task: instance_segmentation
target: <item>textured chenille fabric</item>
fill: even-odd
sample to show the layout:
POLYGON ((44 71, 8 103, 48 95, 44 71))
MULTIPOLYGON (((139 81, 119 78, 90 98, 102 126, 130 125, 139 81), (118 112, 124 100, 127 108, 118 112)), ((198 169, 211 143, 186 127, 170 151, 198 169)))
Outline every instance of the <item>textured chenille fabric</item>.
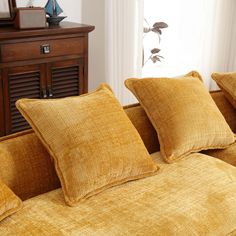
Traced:
POLYGON ((212 76, 213 79, 222 90, 224 94, 229 101, 234 107, 236 110, 236 72, 232 72, 228 73, 213 73, 212 76))
POLYGON ((228 164, 211 157, 196 153, 190 155, 184 159, 172 164, 163 163, 159 153, 153 155, 160 167, 158 174, 154 176, 130 182, 109 189, 80 203, 77 207, 72 208, 65 205, 61 189, 50 192, 25 201, 23 209, 0 223, 0 232, 1 236, 12 235, 24 236, 39 235, 49 236, 53 235, 62 236, 80 235, 105 236, 136 236, 140 235, 149 236, 224 236, 229 235, 236 230, 236 169, 228 164))
POLYGON ((203 153, 216 158, 221 159, 221 160, 230 164, 236 167, 236 142, 229 147, 225 149, 208 150, 204 151, 203 153))
POLYGON ((0 179, 18 196, 23 200, 27 199, 34 196, 47 192, 56 188, 60 187, 60 183, 56 174, 54 166, 49 154, 40 141, 32 131, 25 132, 19 133, 6 137, 2 137, 0 140, 0 158, 1 162, 0 167, 0 179))
MULTIPOLYGON (((0 138, 0 157, 1 161, 0 170, 0 179, 18 196, 23 200, 49 191, 58 188, 60 184, 55 171, 53 162, 51 161, 48 153, 32 130, 31 131, 23 132, 6 137, 0 138)), ((149 152, 152 153, 159 148, 159 144, 155 129, 150 122, 143 108, 139 104, 135 104, 124 107, 126 113, 139 133, 149 152)), ((236 110, 225 97, 222 91, 217 91, 215 92, 210 92, 212 97, 228 123, 232 130, 236 133, 236 110)), ((223 160, 232 164, 235 162, 235 157, 236 153, 231 155, 230 151, 225 157, 222 157, 223 160)), ((219 153, 223 153, 223 150, 219 150, 219 153)), ((229 149, 225 149, 226 152, 229 149)))
POLYGON ((139 133, 149 153, 153 153, 160 150, 159 142, 158 139, 156 131, 152 125, 145 112, 143 108, 138 104, 132 104, 134 105, 129 105, 124 107, 126 113, 133 124, 139 133))
MULTIPOLYGON (((16 212, 20 209, 22 205, 22 201, 5 185, 1 180, 0 182, 0 221, 1 221, 12 214, 16 212)), ((1 233, 1 226, 0 228, 0 235, 1 233)))
POLYGON ((96 91, 79 97, 72 97, 61 99, 48 100, 28 99, 22 99, 16 102, 17 107, 32 127, 53 158, 55 163, 56 170, 62 186, 66 202, 71 206, 77 205, 80 201, 92 196, 110 187, 121 184, 128 181, 138 179, 156 174, 158 168, 151 158, 141 138, 110 89, 107 85, 101 85, 96 91))
POLYGON ((212 94, 211 95, 219 110, 220 110, 228 124, 233 132, 236 133, 236 110, 224 95, 222 91, 214 91, 210 93, 212 94))
POLYGON ((193 152, 210 149, 226 148, 235 141, 234 135, 229 126, 220 112, 201 80, 201 76, 196 72, 191 72, 185 76, 177 78, 156 78, 134 79, 126 79, 125 84, 130 91, 135 95, 146 112, 157 132, 160 144, 160 148, 162 155, 165 159, 169 163, 182 158, 193 152))

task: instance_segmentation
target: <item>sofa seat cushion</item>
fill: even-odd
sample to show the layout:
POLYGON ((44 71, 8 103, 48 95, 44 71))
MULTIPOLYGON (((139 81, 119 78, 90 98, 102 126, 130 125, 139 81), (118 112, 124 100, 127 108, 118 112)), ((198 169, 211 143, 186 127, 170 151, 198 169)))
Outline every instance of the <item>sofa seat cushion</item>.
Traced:
POLYGON ((173 235, 177 236, 190 235, 226 235, 232 233, 236 228, 236 168, 226 163, 214 158, 201 154, 192 154, 184 159, 172 164, 166 164, 161 160, 159 153, 152 154, 161 167, 157 175, 143 179, 130 182, 109 189, 80 203, 77 207, 70 207, 65 204, 62 191, 58 189, 25 201, 23 209, 0 223, 1 235, 97 235, 173 235))

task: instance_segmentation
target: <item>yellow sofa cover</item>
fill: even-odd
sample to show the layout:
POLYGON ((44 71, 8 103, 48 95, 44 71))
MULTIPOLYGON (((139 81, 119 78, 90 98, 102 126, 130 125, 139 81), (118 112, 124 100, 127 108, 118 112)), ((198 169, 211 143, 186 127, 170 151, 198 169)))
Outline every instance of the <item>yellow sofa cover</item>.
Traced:
POLYGON ((38 196, 25 201, 23 209, 0 223, 0 233, 2 236, 9 235, 17 235, 21 236, 36 235, 94 235, 99 236, 109 235, 116 236, 145 235, 150 236, 154 235, 169 236, 207 235, 218 236, 227 235, 236 233, 236 168, 220 160, 201 154, 192 154, 187 158, 171 165, 162 162, 159 153, 154 153, 153 157, 161 167, 160 173, 154 176, 124 184, 107 190, 82 202, 78 207, 69 207, 65 205, 62 190, 58 189, 38 196))
MULTIPOLYGON (((23 200, 23 209, 10 217, 0 222, 0 235, 108 235, 166 235, 170 236, 201 235, 236 235, 236 171, 235 167, 215 158, 200 154, 194 154, 174 164, 164 164, 158 153, 153 154, 153 158, 157 161, 162 170, 155 176, 129 183, 109 189, 104 192, 85 201, 75 208, 68 207, 65 203, 58 179, 48 153, 31 130, 0 139, 0 156, 1 160, 0 171, 0 179, 4 182, 23 200)), ((158 141, 155 131, 142 108, 138 105, 132 105, 124 108, 128 116, 140 134, 149 152, 153 153, 159 150, 158 141)), ((233 131, 236 132, 236 111, 220 92, 213 92, 212 96, 233 131)), ((236 150, 235 146, 220 153, 208 153, 231 164, 235 164, 236 150)))

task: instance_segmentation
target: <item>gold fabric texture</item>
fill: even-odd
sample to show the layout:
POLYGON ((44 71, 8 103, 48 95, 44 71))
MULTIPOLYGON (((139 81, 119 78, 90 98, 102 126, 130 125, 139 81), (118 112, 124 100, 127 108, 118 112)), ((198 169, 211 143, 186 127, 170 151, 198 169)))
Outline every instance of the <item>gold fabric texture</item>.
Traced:
POLYGON ((80 203, 78 207, 71 208, 65 205, 61 189, 50 192, 25 201, 23 209, 0 223, 1 236, 12 235, 26 236, 35 235, 56 235, 60 236, 73 235, 120 236, 141 235, 154 236, 158 235, 165 236, 188 236, 192 235, 201 236, 221 236, 226 235, 236 229, 236 173, 235 168, 217 159, 200 154, 192 154, 180 161, 170 165, 163 163, 159 153, 152 155, 161 167, 157 175, 139 180, 126 183, 109 189, 80 203))
MULTIPOLYGON (((0 181, 0 221, 1 221, 7 217, 18 211, 21 207, 22 205, 22 201, 7 187, 4 183, 0 181)), ((0 227, 0 235, 1 233, 1 225, 0 227)))
POLYGON ((129 79, 125 81, 126 86, 135 95, 146 112, 157 132, 160 144, 160 149, 162 154, 166 161, 170 163, 174 161, 182 158, 193 152, 197 152, 202 150, 211 149, 226 148, 235 141, 234 135, 230 128, 211 97, 209 93, 201 81, 201 78, 197 72, 191 72, 182 78, 157 78, 135 79, 129 79))
POLYGON ((151 159, 138 133, 109 88, 105 85, 101 85, 95 92, 77 97, 49 100, 27 99, 22 99, 17 102, 17 106, 23 115, 30 124, 49 152, 54 159, 55 165, 64 193, 66 202, 71 206, 75 206, 82 200, 98 193, 110 187, 132 180, 154 175, 158 169, 157 165, 151 159))
POLYGON ((222 91, 214 91, 210 93, 214 101, 219 109, 223 115, 228 124, 233 132, 236 133, 236 110, 224 95, 222 91))
POLYGON ((234 107, 236 110, 236 72, 233 72, 229 73, 213 73, 212 76, 213 79, 222 90, 224 94, 229 101, 234 107))
POLYGON ((60 187, 60 183, 56 174, 53 162, 51 161, 48 153, 40 141, 33 132, 21 132, 23 133, 16 134, 6 137, 0 138, 0 158, 1 162, 0 169, 0 179, 18 196, 23 200, 24 200, 42 193, 44 193, 57 188, 60 187))
MULTIPOLYGON (((30 198, 57 188, 60 186, 59 181, 55 172, 53 163, 49 159, 49 155, 46 150, 33 132, 34 131, 28 131, 5 137, 0 139, 0 156, 1 160, 0 171, 0 178, 18 196, 23 200, 30 198)), ((159 145, 155 129, 151 124, 144 110, 140 105, 136 104, 137 105, 131 105, 124 107, 126 113, 139 133, 143 140, 150 154, 158 150, 159 145)), ((220 90, 216 92, 211 92, 211 95, 233 131, 236 132, 236 111, 232 105, 231 105, 220 90)), ((231 164, 234 163, 234 155, 229 153, 222 159, 231 164)), ((213 154, 216 150, 212 150, 213 154)), ((234 144, 232 146, 233 149, 234 144)))
POLYGON ((236 167, 236 142, 229 147, 225 149, 215 150, 209 150, 203 152, 208 155, 222 160, 223 161, 228 163, 236 167))
POLYGON ((153 153, 160 150, 159 142, 158 139, 156 131, 152 125, 149 119, 144 110, 139 104, 137 104, 133 105, 125 106, 124 109, 129 118, 139 133, 149 153, 153 153))

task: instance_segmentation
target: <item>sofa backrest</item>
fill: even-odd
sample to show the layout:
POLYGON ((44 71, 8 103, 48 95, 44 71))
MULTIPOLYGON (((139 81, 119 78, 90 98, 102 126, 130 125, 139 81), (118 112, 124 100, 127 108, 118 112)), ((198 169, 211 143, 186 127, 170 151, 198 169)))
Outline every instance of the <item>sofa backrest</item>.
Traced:
MULTIPOLYGON (((23 200, 27 199, 60 187, 60 183, 56 174, 53 163, 48 153, 39 140, 33 131, 27 131, 5 137, 0 139, 0 179, 5 183, 23 200)), ((135 104, 124 107, 124 109, 131 121, 138 131, 150 154, 159 150, 159 144, 156 132, 142 107, 138 104, 135 104)), ((236 132, 236 111, 232 106, 225 98, 221 92, 210 93, 233 131, 236 132)))
POLYGON ((53 163, 48 153, 37 137, 33 131, 28 131, 19 133, 6 137, 2 138, 0 142, 0 179, 13 190, 14 193, 24 200, 48 191, 58 188, 61 185, 56 174, 53 163))

